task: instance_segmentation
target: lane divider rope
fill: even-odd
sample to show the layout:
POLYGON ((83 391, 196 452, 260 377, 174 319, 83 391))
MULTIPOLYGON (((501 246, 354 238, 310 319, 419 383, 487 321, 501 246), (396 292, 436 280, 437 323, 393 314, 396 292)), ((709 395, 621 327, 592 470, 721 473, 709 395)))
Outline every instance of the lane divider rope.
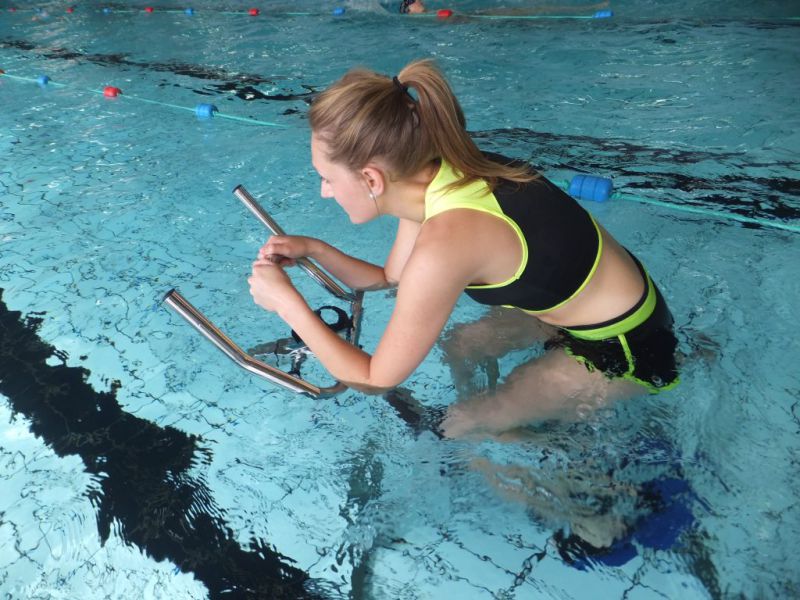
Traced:
MULTIPOLYGON (((215 118, 221 118, 248 124, 278 128, 286 128, 288 125, 233 115, 215 111, 215 118)), ((170 103, 149 99, 141 96, 131 95, 124 92, 117 98, 131 99, 135 101, 177 109, 191 112, 196 114, 196 108, 188 107, 170 103)), ((6 72, 0 73, 0 77, 5 77, 13 80, 36 83, 40 81, 37 79, 15 75, 6 72)), ((46 86, 52 86, 61 88, 74 86, 49 80, 46 86)), ((105 95, 104 90, 100 90, 85 88, 77 88, 83 91, 94 94, 105 95)))
MULTIPOLYGON (((684 205, 638 196, 618 191, 614 191, 608 198, 612 200, 621 200, 656 206, 676 211, 698 214, 718 220, 736 221, 742 223, 789 231, 795 233, 800 233, 800 225, 773 220, 745 216, 707 208, 684 205)), ((570 186, 570 182, 562 181, 553 181, 557 185, 567 192, 570 186)))
MULTIPOLYGON (((784 222, 740 215, 712 209, 677 204, 615 191, 610 195, 610 199, 616 199, 650 205, 677 211, 697 214, 721 220, 737 222, 793 232, 800 233, 800 226, 784 222)), ((253 125, 286 128, 286 125, 244 117, 229 115, 215 111, 217 117, 253 125)), ((121 97, 141 102, 196 113, 198 109, 170 103, 163 102, 123 93, 121 97)), ((35 83, 40 83, 37 79, 10 74, 6 72, 0 72, 0 78, 4 77, 14 80, 35 83)), ((48 80, 47 85, 61 88, 72 87, 66 84, 48 80)), ((566 191, 570 188, 570 183, 563 181, 554 181, 554 183, 566 191)), ((104 95, 104 90, 80 88, 84 91, 95 94, 104 95)))
MULTIPOLYGON (((90 9, 91 12, 101 12, 108 15, 117 14, 133 14, 144 13, 149 15, 160 14, 184 14, 188 16, 193 16, 200 13, 210 13, 224 15, 242 16, 283 17, 320 17, 333 15, 338 17, 344 15, 347 10, 343 7, 338 7, 329 13, 325 12, 301 12, 291 11, 263 13, 258 9, 254 8, 236 11, 224 10, 216 10, 212 8, 159 9, 147 10, 151 7, 137 8, 125 8, 103 7, 99 9, 90 9)), ((494 20, 603 20, 617 16, 610 10, 600 10, 590 15, 577 15, 573 14, 565 15, 529 15, 462 13, 455 12, 449 9, 443 9, 419 14, 400 15, 388 12, 389 16, 402 16, 414 18, 435 18, 442 20, 452 17, 461 17, 471 19, 494 20)), ((34 13, 49 17, 56 13, 46 11, 41 8, 23 8, 9 7, 5 11, 17 13, 34 13)), ((777 17, 757 17, 750 20, 771 22, 778 21, 795 21, 800 20, 800 16, 793 16, 777 17)), ((73 14, 78 5, 74 5, 67 8, 68 13, 73 14)))

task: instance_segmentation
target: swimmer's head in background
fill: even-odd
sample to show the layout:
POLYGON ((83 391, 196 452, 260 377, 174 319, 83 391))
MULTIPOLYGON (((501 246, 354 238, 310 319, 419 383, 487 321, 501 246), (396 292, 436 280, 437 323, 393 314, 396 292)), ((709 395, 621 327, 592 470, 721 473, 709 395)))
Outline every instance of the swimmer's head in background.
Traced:
POLYGON ((419 13, 425 12, 425 8, 421 0, 401 0, 399 10, 400 14, 419 13))

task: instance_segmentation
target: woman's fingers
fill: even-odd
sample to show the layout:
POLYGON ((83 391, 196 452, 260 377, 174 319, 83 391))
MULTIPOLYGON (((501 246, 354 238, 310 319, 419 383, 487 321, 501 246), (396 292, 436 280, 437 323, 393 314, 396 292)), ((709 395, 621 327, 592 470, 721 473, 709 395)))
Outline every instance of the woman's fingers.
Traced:
POLYGON ((265 261, 269 264, 276 266, 285 267, 293 266, 296 262, 295 259, 291 258, 278 254, 270 254, 266 256, 265 261))
POLYGON ((260 250, 260 253, 264 255, 273 254, 278 254, 293 259, 308 256, 310 249, 310 244, 313 239, 303 236, 275 235, 270 237, 260 250))
POLYGON ((297 249, 280 239, 276 239, 277 236, 273 236, 266 244, 259 249, 258 256, 258 260, 262 261, 266 261, 270 264, 285 267, 295 265, 295 256, 299 256, 297 253, 297 249))
POLYGON ((259 256, 266 255, 271 253, 275 253, 274 248, 280 245, 282 236, 276 236, 274 235, 269 237, 259 250, 259 256))

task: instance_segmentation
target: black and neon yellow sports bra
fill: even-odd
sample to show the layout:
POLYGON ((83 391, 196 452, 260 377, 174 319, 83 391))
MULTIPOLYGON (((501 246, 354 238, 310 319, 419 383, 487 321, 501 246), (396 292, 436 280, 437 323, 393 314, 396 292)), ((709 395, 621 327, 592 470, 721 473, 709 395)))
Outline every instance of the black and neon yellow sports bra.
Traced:
MULTIPOLYGON (((471 298, 483 304, 516 307, 532 313, 540 313, 552 310, 568 302, 584 288, 595 272, 602 252, 602 238, 598 227, 592 216, 572 198, 544 177, 525 184, 501 180, 493 193, 483 179, 454 190, 443 189, 460 178, 451 166, 443 159, 439 172, 428 187, 425 199, 425 220, 452 209, 466 208, 486 212, 504 220, 515 230, 522 246, 522 260, 514 276, 504 282, 468 286, 465 291, 471 298)), ((502 164, 514 162, 504 157, 487 154, 487 158, 502 164)))

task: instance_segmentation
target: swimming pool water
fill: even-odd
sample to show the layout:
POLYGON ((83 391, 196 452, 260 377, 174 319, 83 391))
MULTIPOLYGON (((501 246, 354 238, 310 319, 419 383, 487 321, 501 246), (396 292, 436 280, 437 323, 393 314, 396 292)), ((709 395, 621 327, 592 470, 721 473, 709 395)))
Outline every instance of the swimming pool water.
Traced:
MULTIPOLYGON (((748 4, 615 2, 613 20, 484 20, 448 22, 388 16, 371 3, 352 3, 343 19, 330 16, 334 3, 267 4, 257 20, 237 13, 245 4, 199 4, 192 18, 165 1, 150 15, 124 9, 145 4, 80 4, 72 15, 48 1, 46 16, 0 6, 0 68, 13 77, 0 77, 0 370, 0 591, 8 598, 138 597, 181 598, 255 597, 394 598, 662 598, 793 597, 800 587, 792 546, 800 536, 798 472, 799 234, 768 225, 800 226, 798 78, 800 25, 786 4, 748 4), (245 184, 288 231, 319 236, 371 261, 383 260, 394 224, 382 219, 355 230, 333 204, 321 199, 308 152, 307 99, 357 63, 393 75, 410 59, 436 57, 463 103, 470 130, 482 148, 529 159, 558 181, 580 172, 612 177, 621 197, 586 207, 645 263, 671 304, 686 359, 678 389, 597 412, 574 425, 539 424, 520 442, 446 442, 410 428, 383 399, 349 391, 326 401, 296 396, 247 375, 158 302, 174 286, 244 348, 288 334, 283 324, 252 305, 245 282, 251 260, 267 233, 230 194, 234 185, 245 184), (612 525, 618 517, 636 521, 629 535, 602 556, 589 555, 559 532, 612 525), (191 111, 198 102, 213 102, 221 111, 213 120, 197 120, 191 111), (107 84, 122 88, 123 96, 110 100, 95 92, 107 84), (42 89, 34 80, 44 72, 53 82, 42 89), (711 213, 751 219, 749 226, 711 213), (675 209, 646 204, 647 199, 672 203, 675 209), (269 10, 315 14, 268 16, 269 10)), ((436 409, 457 400, 438 346, 405 386, 422 405, 436 409)), ((362 343, 372 349, 391 311, 391 293, 367 295, 362 343)), ((463 299, 450 326, 478 317, 482 308, 463 299)), ((314 306, 329 302, 321 290, 299 275, 295 278, 314 306)), ((501 359, 500 377, 540 348, 501 359)), ((484 370, 476 370, 475 385, 486 385, 484 370)))

